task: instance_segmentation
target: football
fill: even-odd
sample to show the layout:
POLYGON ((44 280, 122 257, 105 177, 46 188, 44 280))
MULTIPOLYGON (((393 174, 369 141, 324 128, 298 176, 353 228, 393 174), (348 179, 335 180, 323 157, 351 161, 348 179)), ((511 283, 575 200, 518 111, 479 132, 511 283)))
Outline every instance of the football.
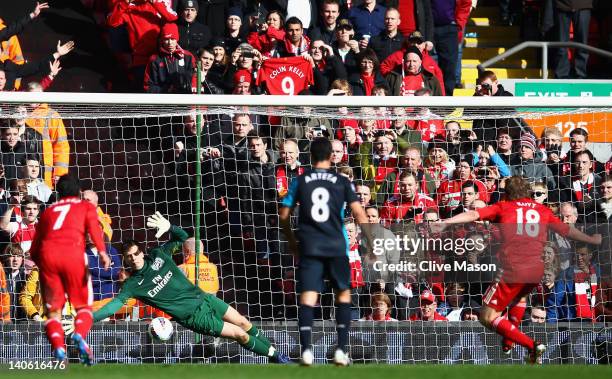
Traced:
POLYGON ((151 337, 156 340, 164 342, 169 340, 173 336, 174 329, 171 321, 163 317, 157 317, 152 320, 148 327, 148 331, 151 337))

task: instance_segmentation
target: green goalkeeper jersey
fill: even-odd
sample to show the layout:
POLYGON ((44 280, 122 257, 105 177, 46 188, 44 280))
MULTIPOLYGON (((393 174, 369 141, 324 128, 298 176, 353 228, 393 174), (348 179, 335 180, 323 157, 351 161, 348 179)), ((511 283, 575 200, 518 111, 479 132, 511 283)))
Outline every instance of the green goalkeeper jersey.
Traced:
POLYGON ((134 298, 159 309, 172 316, 174 320, 180 322, 189 318, 201 304, 206 295, 203 291, 190 282, 185 275, 172 260, 172 254, 181 251, 183 242, 189 237, 180 227, 172 226, 170 230, 171 236, 170 241, 149 251, 145 259, 144 266, 139 270, 134 272, 124 283, 118 295, 101 309, 94 313, 95 322, 115 314, 130 298, 134 298))

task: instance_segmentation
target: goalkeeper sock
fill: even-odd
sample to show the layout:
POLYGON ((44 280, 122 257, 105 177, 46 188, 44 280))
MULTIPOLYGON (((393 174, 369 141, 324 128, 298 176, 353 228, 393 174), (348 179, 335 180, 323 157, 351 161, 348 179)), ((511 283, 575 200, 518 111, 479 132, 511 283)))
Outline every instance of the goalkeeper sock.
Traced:
POLYGON ((244 348, 257 354, 263 356, 272 357, 275 351, 274 348, 264 343, 257 338, 249 335, 249 339, 246 344, 241 344, 244 348))
POLYGON ((91 309, 87 308, 83 308, 78 310, 76 315, 75 322, 75 332, 85 339, 93 323, 93 315, 91 309))
MULTIPOLYGON (((521 301, 510 308, 507 315, 508 320, 516 327, 520 327, 519 326, 523 318, 524 314, 526 310, 526 301, 521 301)), ((502 343, 504 347, 506 345, 509 349, 512 345, 512 343, 509 339, 504 339, 502 343)))
POLYGON ((348 342, 349 331, 351 319, 351 303, 338 303, 336 307, 336 328, 338 336, 337 347, 346 353, 346 346, 348 342))
POLYGON ((311 347, 311 338, 312 328, 314 313, 314 308, 308 305, 300 304, 298 314, 298 321, 300 337, 300 341, 302 348, 302 352, 303 352, 311 347))
POLYGON ((530 351, 534 349, 535 345, 534 341, 529 337, 523 333, 515 326, 508 320, 501 316, 499 316, 494 320, 492 324, 492 328, 505 339, 509 340, 518 344, 526 348, 530 351))
POLYGON ((50 318, 45 323, 45 328, 47 337, 52 347, 52 350, 56 350, 58 348, 64 348, 65 337, 61 322, 54 318, 50 318))
POLYGON ((271 341, 254 325, 252 325, 251 330, 250 328, 247 332, 250 336, 255 338, 257 339, 268 348, 268 351, 270 352, 270 347, 272 347, 271 355, 270 353, 267 354, 271 357, 275 359, 278 355, 278 352, 273 346, 271 341))

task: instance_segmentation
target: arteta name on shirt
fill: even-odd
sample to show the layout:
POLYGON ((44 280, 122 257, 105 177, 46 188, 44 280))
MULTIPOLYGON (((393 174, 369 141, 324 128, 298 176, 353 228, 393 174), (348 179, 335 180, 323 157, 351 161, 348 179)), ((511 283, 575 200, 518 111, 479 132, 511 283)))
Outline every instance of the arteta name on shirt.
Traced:
POLYGON ((328 181, 332 183, 336 183, 338 179, 338 177, 334 174, 326 172, 312 172, 308 174, 307 174, 304 179, 306 184, 314 180, 324 180, 328 181))

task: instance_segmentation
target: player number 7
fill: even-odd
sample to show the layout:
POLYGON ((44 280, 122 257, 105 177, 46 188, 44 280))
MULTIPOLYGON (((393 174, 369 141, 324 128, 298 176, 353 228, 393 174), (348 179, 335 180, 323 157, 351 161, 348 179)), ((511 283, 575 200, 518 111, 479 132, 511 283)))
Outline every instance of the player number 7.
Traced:
POLYGON ((54 213, 55 212, 59 212, 60 214, 58 218, 56 220, 53 226, 53 230, 57 230, 61 228, 70 209, 71 205, 67 204, 68 205, 57 206, 53 208, 54 213))

